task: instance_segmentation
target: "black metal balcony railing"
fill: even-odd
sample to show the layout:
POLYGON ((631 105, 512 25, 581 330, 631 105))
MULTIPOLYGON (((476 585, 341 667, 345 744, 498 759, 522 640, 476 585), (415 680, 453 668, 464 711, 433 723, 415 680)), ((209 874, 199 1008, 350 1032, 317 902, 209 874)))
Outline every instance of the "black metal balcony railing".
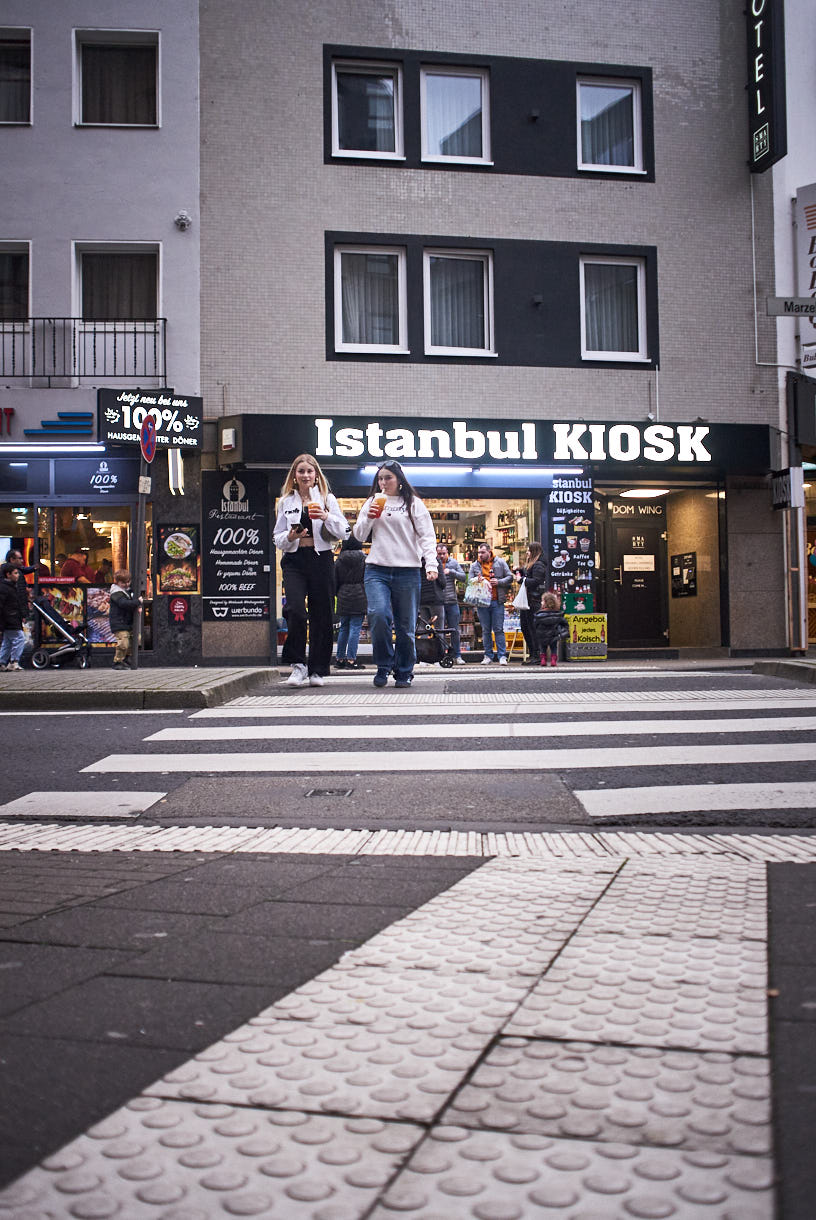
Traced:
POLYGON ((138 321, 128 320, 87 321, 79 318, 39 318, 0 322, 0 379, 27 378, 43 382, 118 379, 137 380, 156 379, 163 385, 166 380, 166 319, 138 321))

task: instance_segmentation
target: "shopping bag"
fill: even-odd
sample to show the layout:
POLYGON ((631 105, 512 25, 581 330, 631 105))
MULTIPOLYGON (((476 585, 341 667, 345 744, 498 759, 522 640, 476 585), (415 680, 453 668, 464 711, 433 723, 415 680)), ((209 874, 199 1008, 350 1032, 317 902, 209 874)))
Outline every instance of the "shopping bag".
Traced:
POLYGON ((489 581, 482 576, 478 575, 469 580, 466 587, 464 595, 464 603, 471 604, 477 606, 489 606, 492 600, 492 587, 489 581))
POLYGON ((526 610, 530 608, 529 601, 526 589, 526 578, 522 578, 519 590, 512 602, 512 605, 519 610, 526 610))

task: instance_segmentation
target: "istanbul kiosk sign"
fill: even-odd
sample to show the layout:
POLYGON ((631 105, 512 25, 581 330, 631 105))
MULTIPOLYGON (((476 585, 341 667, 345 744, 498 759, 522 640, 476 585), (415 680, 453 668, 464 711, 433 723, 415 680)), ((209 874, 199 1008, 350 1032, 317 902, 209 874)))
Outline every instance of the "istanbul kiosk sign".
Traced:
POLYGON ((200 448, 202 442, 203 398, 177 394, 170 390, 139 390, 99 389, 97 393, 98 438, 101 443, 139 445, 141 430, 146 420, 151 419, 155 425, 157 450, 175 448, 190 450, 200 448))

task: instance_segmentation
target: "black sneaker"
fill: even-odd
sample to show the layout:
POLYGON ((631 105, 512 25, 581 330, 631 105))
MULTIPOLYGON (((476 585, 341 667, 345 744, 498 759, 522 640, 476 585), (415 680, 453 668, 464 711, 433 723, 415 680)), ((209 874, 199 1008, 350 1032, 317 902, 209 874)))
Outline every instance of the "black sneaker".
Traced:
POLYGON ((346 668, 357 670, 365 670, 366 666, 359 661, 355 659, 354 661, 346 661, 346 668))
POLYGON ((127 668, 125 664, 121 662, 114 662, 112 666, 113 670, 123 670, 127 668))
POLYGON ((388 681, 388 674, 386 671, 378 670, 373 679, 373 685, 380 688, 385 687, 388 681))
POLYGON ((334 668, 340 669, 349 668, 349 662, 345 659, 338 659, 333 664, 334 668))

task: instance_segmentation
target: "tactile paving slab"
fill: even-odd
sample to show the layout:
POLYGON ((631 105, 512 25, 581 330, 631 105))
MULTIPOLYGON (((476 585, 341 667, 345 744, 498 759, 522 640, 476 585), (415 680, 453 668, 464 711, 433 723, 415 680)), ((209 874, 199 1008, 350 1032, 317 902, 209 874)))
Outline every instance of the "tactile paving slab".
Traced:
POLYGON ((724 943, 710 939, 576 935, 502 1031, 508 1035, 760 1054, 767 1054, 766 985, 767 973, 765 945, 751 941, 724 943))
POLYGON ((542 1135, 514 1135, 474 1132, 455 1127, 437 1127, 423 1143, 372 1212, 369 1220, 391 1220, 404 1214, 415 1220, 529 1220, 541 1217, 569 1220, 678 1220, 773 1220, 772 1166, 768 1160, 731 1157, 709 1151, 674 1151, 639 1148, 626 1144, 555 1140, 542 1135))
POLYGON ((106 1220, 109 1216, 125 1220, 211 1220, 215 1217, 278 1216, 290 1220, 353 1220, 364 1215, 424 1133, 419 1128, 367 1119, 329 1118, 294 1112, 264 1113, 218 1105, 194 1106, 145 1097, 136 1099, 0 1194, 0 1215, 15 1220, 106 1220))
POLYGON ((633 1048, 504 1038, 490 1052, 441 1118, 443 1123, 476 1128, 685 1149, 706 1149, 730 1154, 771 1155, 769 1068, 765 1058, 710 1053, 699 1054, 640 1047, 633 1048))
POLYGON ((288 1108, 428 1122, 439 1112, 488 1045, 491 1034, 457 1033, 446 1027, 418 1030, 397 1026, 387 1033, 340 1023, 326 1029, 291 1020, 265 1026, 244 1026, 172 1072, 146 1090, 149 1095, 269 1108, 288 1108))
POLYGON ((627 870, 622 872, 585 921, 582 932, 614 932, 625 935, 668 935, 676 937, 715 937, 721 940, 746 939, 764 940, 767 933, 766 902, 766 885, 764 876, 735 876, 709 870, 687 876, 673 872, 663 876, 627 870))

